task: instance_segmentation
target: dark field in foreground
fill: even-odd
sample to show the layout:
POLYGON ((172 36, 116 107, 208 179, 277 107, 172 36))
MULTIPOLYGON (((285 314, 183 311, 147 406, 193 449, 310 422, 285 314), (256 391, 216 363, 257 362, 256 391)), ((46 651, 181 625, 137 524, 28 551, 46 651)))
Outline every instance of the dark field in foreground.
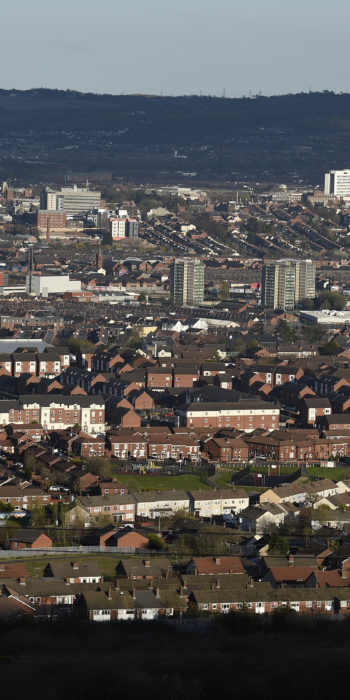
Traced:
POLYGON ((55 700, 68 697, 78 700, 116 696, 127 700, 135 698, 166 698, 170 700, 192 700, 213 698, 242 700, 253 697, 295 699, 309 696, 333 700, 348 691, 348 660, 350 652, 350 624, 318 620, 301 620, 293 615, 281 613, 268 623, 251 615, 237 614, 207 626, 183 630, 161 623, 88 624, 77 621, 54 623, 21 622, 2 623, 0 627, 0 669, 2 694, 9 700, 26 700, 42 696, 55 700))

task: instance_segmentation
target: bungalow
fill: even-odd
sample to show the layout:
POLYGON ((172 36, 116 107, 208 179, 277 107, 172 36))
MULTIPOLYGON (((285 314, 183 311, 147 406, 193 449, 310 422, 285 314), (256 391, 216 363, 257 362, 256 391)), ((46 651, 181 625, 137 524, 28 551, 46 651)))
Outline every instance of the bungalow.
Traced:
POLYGON ((245 570, 242 564, 241 559, 237 556, 222 556, 218 557, 197 557, 192 559, 186 568, 186 575, 208 575, 245 574, 245 570))
POLYGON ((81 563, 83 562, 76 562, 66 563, 68 562, 58 560, 47 564, 44 570, 44 577, 50 578, 51 577, 62 579, 67 583, 99 583, 103 582, 103 577, 99 567, 95 562, 81 563))
POLYGON ((52 539, 44 533, 37 530, 31 530, 21 530, 17 532, 14 536, 10 538, 10 550, 21 549, 45 549, 52 548, 52 539))
POLYGON ((116 568, 117 577, 123 579, 148 580, 152 580, 156 578, 164 578, 168 579, 173 577, 173 569, 170 560, 165 557, 160 557, 149 557, 143 560, 139 559, 121 559, 116 568))

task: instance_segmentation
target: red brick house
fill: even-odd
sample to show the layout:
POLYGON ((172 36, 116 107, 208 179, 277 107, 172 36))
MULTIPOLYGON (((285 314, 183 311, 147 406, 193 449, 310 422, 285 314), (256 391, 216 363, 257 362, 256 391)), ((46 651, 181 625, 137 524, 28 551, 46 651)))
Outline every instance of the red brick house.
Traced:
POLYGON ((245 400, 237 402, 210 402, 183 404, 176 409, 176 413, 179 418, 180 425, 188 427, 223 428, 234 428, 246 431, 252 431, 257 428, 263 428, 269 430, 273 430, 279 427, 279 408, 266 402, 252 400, 252 401, 245 400))
POLYGON ((27 549, 43 549, 52 548, 52 539, 45 534, 41 532, 36 530, 21 530, 13 536, 10 540, 10 550, 27 549))
POLYGON ((181 461, 185 459, 190 459, 195 462, 200 458, 200 444, 193 436, 181 434, 175 435, 170 434, 166 437, 155 435, 150 435, 148 439, 148 457, 160 460, 172 459, 176 461, 181 461))
POLYGON ((147 369, 147 388, 157 390, 159 390, 172 387, 173 385, 172 369, 166 369, 162 367, 153 367, 147 369))
POLYGON ((0 500, 6 503, 10 503, 15 507, 27 509, 31 509, 33 503, 39 503, 43 505, 51 503, 51 496, 39 488, 31 486, 21 488, 17 486, 5 485, 0 486, 0 500))
POLYGON ((303 425, 314 426, 319 419, 324 416, 331 415, 332 411, 332 407, 329 399, 325 398, 320 398, 316 397, 314 398, 304 398, 301 403, 300 412, 300 420, 303 425))
POLYGON ((105 438, 93 437, 85 433, 81 433, 72 440, 71 447, 74 454, 85 457, 105 456, 105 438))
POLYGON ((98 490, 101 496, 102 495, 127 494, 129 491, 127 487, 123 484, 116 481, 103 481, 105 482, 100 481, 98 485, 98 490))
POLYGON ((111 425, 120 426, 123 428, 139 428, 141 425, 141 417, 133 410, 126 408, 115 408, 112 412, 110 418, 111 425))
POLYGON ((249 447, 245 441, 240 438, 211 438, 205 442, 205 448, 204 452, 208 459, 223 462, 235 462, 233 461, 243 462, 247 461, 249 456, 249 447))
POLYGON ((107 435, 107 445, 111 454, 121 459, 132 457, 144 459, 147 457, 147 438, 141 432, 129 431, 121 431, 120 433, 107 435))

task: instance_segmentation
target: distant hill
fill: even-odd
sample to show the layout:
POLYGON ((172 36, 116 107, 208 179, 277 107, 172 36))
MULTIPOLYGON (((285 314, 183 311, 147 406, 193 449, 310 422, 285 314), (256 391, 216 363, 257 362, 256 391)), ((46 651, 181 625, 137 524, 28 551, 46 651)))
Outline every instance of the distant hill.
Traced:
POLYGON ((231 182, 245 178, 249 181, 286 182, 302 180, 316 184, 322 182, 324 170, 350 166, 350 95, 329 92, 235 99, 197 96, 169 97, 134 95, 99 95, 57 90, 35 89, 25 91, 0 89, 0 169, 2 174, 20 177, 25 173, 47 177, 54 167, 55 173, 107 170, 115 177, 127 177, 136 181, 167 181, 189 179, 204 182, 231 182))

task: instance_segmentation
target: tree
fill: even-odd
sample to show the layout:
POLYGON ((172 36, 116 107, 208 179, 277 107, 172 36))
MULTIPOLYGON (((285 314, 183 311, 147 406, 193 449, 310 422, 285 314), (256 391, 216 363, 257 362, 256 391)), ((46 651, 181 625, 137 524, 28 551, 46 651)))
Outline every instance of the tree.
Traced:
POLYGON ((7 548, 9 547, 9 543, 10 539, 14 536, 19 529, 21 529, 21 525, 19 521, 13 518, 10 518, 3 527, 0 528, 0 542, 7 548))
POLYGON ((318 325, 311 326, 304 326, 302 330, 302 335, 305 340, 310 343, 318 343, 322 340, 324 336, 324 332, 322 328, 318 325))
POLYGON ((0 513, 12 513, 14 510, 14 506, 10 503, 5 503, 2 501, 0 501, 0 513))
POLYGON ((95 352, 95 346, 92 342, 85 338, 81 338, 77 336, 71 336, 67 342, 68 347, 71 352, 75 354, 79 351, 83 353, 86 352, 95 352))
POLYGON ((341 310, 345 307, 346 303, 346 297, 340 293, 334 292, 327 290, 323 290, 318 296, 315 301, 318 308, 321 309, 327 308, 337 310, 341 310))
POLYGON ((167 549, 167 545, 161 537, 154 533, 152 533, 148 536, 149 542, 149 548, 158 551, 162 550, 167 549))
POLYGON ((34 502, 32 506, 31 507, 31 517, 32 521, 35 526, 42 526, 46 524, 48 519, 47 515, 48 515, 44 507, 44 506, 39 503, 34 502))
POLYGON ((219 294, 219 298, 221 301, 228 300, 230 297, 230 289, 229 285, 227 281, 223 281, 221 284, 219 294))
POLYGON ((332 340, 328 342, 319 347, 319 353, 322 355, 335 355, 339 352, 340 347, 336 340, 332 340))
POLYGON ((102 478, 110 478, 112 473, 112 463, 107 459, 103 457, 92 457, 87 460, 86 464, 88 471, 102 478))
POLYGON ((314 299, 310 298, 305 298, 301 303, 301 308, 307 310, 313 310, 315 306, 315 302, 314 299))
POLYGON ((113 244, 113 240, 111 231, 104 231, 103 234, 102 241, 102 245, 105 246, 109 246, 113 244))
POLYGON ((277 555, 278 554, 283 555, 287 555, 289 551, 288 541, 277 532, 271 535, 269 543, 269 554, 277 555))
POLYGON ((289 326, 286 320, 280 320, 277 325, 276 330, 278 337, 284 342, 293 343, 297 339, 295 330, 289 326))

